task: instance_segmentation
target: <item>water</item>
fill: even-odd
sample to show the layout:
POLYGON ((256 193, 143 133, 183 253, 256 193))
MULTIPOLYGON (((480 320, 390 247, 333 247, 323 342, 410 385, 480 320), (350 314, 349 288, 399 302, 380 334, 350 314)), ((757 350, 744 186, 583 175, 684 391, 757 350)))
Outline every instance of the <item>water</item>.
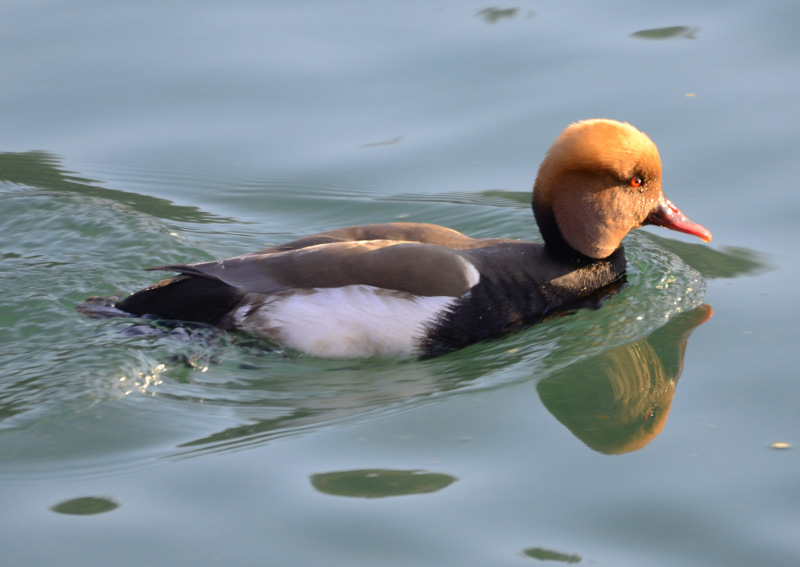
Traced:
POLYGON ((800 79, 796 33, 800 10, 788 3, 569 4, 549 2, 493 7, 470 2, 416 3, 149 2, 127 3, 10 2, 0 25, 0 116, 0 482, 3 558, 9 564, 44 565, 320 564, 353 565, 519 565, 545 563, 616 565, 796 565, 799 561, 797 319, 793 280, 798 277, 795 178, 800 79), (83 298, 142 288, 156 278, 140 267, 234 256, 310 233, 354 224, 400 220, 441 223, 477 237, 538 238, 527 201, 537 165, 555 135, 572 120, 601 116, 631 121, 660 145, 668 197, 715 234, 710 246, 658 228, 639 231, 627 238, 630 286, 597 311, 585 311, 497 341, 428 361, 331 361, 301 357, 243 337, 198 330, 195 337, 131 335, 128 321, 83 319, 73 309, 83 298))

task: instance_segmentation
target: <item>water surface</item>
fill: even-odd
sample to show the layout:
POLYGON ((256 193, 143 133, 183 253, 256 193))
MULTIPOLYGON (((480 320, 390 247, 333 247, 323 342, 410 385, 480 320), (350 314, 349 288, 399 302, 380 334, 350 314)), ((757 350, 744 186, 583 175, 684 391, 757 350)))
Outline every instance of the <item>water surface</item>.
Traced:
POLYGON ((797 348, 797 176, 800 10, 787 3, 684 2, 644 6, 630 2, 490 6, 469 2, 422 3, 142 2, 122 6, 88 1, 10 2, 0 24, 4 80, 0 96, 0 481, 4 559, 26 565, 334 564, 339 565, 518 565, 548 563, 615 565, 796 565, 800 559, 797 348), (627 120, 649 133, 661 150, 666 195, 715 234, 710 246, 655 228, 628 236, 629 286, 596 311, 583 311, 505 338, 427 361, 311 359, 241 336, 195 328, 193 335, 132 333, 130 321, 84 319, 73 308, 87 296, 129 292, 155 281, 145 266, 229 257, 318 231, 356 224, 401 220, 444 224, 477 237, 539 238, 527 203, 536 168, 550 142, 569 122, 591 116, 627 120))

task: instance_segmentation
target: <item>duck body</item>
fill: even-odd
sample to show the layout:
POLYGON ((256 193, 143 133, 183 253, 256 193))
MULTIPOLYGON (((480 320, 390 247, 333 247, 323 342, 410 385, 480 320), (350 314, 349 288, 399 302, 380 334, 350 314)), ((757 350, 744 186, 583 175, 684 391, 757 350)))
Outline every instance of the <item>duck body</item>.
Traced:
POLYGON ((628 124, 607 120, 592 120, 574 123, 557 138, 539 169, 531 203, 545 242, 539 243, 502 239, 474 239, 442 226, 417 223, 396 223, 355 226, 308 236, 274 247, 228 259, 202 263, 161 266, 149 269, 173 271, 179 274, 117 302, 114 307, 129 314, 208 323, 225 329, 246 331, 313 356, 330 357, 395 356, 433 356, 527 327, 555 314, 579 307, 585 299, 619 280, 627 266, 621 240, 631 230, 645 224, 655 224, 711 240, 709 231, 686 218, 661 192, 661 167, 656 148, 649 138, 628 124))
POLYGON ((164 318, 207 323, 231 330, 244 330, 314 356, 335 357, 435 355, 527 327, 557 312, 567 310, 591 293, 616 281, 626 270, 623 250, 599 262, 575 257, 567 259, 552 258, 543 244, 502 239, 477 240, 443 227, 417 223, 394 223, 351 227, 302 238, 283 245, 229 259, 195 264, 162 266, 154 269, 176 271, 182 274, 118 301, 116 308, 135 315, 154 314, 164 318))

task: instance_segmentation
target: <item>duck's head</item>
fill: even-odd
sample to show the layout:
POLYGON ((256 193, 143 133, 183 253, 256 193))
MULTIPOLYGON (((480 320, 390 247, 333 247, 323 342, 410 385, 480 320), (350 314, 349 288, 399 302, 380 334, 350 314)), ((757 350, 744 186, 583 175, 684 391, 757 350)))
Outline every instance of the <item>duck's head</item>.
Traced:
POLYGON ((697 236, 707 242, 711 240, 711 232, 689 219, 663 195, 661 184, 661 163, 657 148, 648 136, 629 124, 605 119, 594 119, 574 123, 567 127, 553 143, 538 171, 533 194, 533 209, 545 242, 556 249, 566 246, 588 257, 598 259, 607 257, 617 249, 627 232, 647 224, 652 224, 697 236))

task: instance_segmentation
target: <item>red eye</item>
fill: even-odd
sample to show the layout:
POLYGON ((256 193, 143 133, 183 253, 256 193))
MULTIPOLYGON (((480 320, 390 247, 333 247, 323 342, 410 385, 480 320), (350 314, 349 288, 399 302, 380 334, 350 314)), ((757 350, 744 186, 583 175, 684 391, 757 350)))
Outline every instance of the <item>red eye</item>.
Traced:
POLYGON ((629 181, 630 186, 636 188, 640 187, 642 185, 643 181, 641 177, 635 176, 634 175, 629 181))

